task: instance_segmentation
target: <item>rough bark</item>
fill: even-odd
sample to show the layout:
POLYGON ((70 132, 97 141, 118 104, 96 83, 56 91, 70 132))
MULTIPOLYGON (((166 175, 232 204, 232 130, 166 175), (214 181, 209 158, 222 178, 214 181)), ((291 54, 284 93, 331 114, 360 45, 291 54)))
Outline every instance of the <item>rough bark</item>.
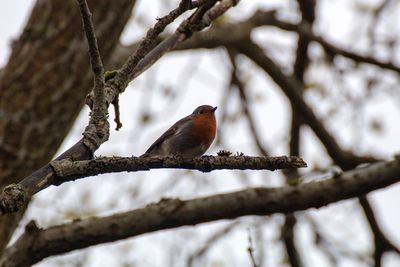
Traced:
POLYGON ((28 199, 34 194, 46 188, 51 185, 60 185, 66 182, 95 175, 114 172, 126 172, 147 171, 152 169, 167 168, 185 169, 198 170, 204 172, 226 169, 235 170, 270 170, 298 168, 307 167, 307 164, 300 157, 261 157, 239 156, 205 156, 191 159, 182 159, 178 157, 152 157, 148 158, 134 157, 108 157, 89 160, 74 161, 70 159, 55 160, 50 163, 51 167, 46 167, 45 170, 52 169, 49 173, 55 173, 55 175, 48 175, 44 172, 40 171, 17 184, 12 184, 5 187, 0 195, 0 215, 20 210, 28 199))

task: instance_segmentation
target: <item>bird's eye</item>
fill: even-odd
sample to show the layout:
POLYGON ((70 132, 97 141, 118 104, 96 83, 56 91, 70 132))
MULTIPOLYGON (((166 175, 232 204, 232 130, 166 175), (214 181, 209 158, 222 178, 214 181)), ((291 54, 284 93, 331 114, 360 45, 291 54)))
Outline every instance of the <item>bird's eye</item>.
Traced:
POLYGON ((204 113, 201 109, 199 112, 199 114, 203 114, 204 113))

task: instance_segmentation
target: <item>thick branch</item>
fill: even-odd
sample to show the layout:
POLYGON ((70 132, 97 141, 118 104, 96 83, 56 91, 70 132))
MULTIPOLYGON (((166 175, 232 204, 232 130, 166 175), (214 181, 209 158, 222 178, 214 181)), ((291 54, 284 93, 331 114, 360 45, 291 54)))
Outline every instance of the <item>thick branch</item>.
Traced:
POLYGON ((300 157, 288 157, 284 156, 276 157, 261 157, 239 156, 203 156, 198 158, 188 159, 183 159, 176 157, 153 157, 149 158, 133 157, 105 157, 92 160, 78 161, 74 161, 67 159, 60 161, 54 161, 52 165, 59 177, 62 178, 63 182, 75 179, 101 174, 115 172, 126 172, 147 171, 153 169, 168 168, 172 168, 198 170, 202 172, 209 172, 215 170, 229 169, 230 170, 268 170, 273 171, 279 169, 286 169, 307 167, 307 164, 300 157))
POLYGON ((0 209, 6 212, 13 212, 19 209, 24 203, 26 198, 30 196, 32 192, 37 192, 46 188, 50 185, 59 185, 66 182, 90 176, 114 172, 126 172, 147 171, 152 169, 167 168, 174 168, 198 170, 204 172, 209 172, 215 170, 229 169, 244 170, 250 169, 255 170, 271 170, 297 168, 306 167, 307 165, 300 157, 288 157, 284 156, 278 157, 260 157, 238 156, 204 156, 199 158, 187 159, 183 159, 176 157, 153 157, 149 158, 133 157, 107 157, 90 160, 74 161, 70 159, 64 159, 51 162, 51 165, 58 177, 55 179, 46 181, 39 179, 24 180, 23 183, 10 185, 4 188, 0 196, 0 209))
POLYGON ((224 219, 230 219, 247 215, 269 215, 275 213, 288 213, 311 208, 318 208, 342 200, 362 195, 374 190, 388 186, 400 180, 400 160, 395 160, 388 162, 381 162, 346 172, 339 176, 328 180, 278 188, 253 188, 241 191, 182 201, 178 199, 162 199, 158 204, 150 204, 143 208, 102 218, 91 218, 53 227, 43 230, 31 226, 15 243, 7 249, 0 260, 0 267, 29 266, 47 257, 94 245, 161 230, 224 219))

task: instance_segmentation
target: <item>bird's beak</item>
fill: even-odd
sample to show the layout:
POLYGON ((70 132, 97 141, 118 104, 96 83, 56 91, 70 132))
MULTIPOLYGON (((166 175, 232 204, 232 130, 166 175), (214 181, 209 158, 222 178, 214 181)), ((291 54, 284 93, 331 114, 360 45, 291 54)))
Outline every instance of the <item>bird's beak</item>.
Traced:
POLYGON ((211 111, 214 113, 217 108, 217 106, 216 106, 212 108, 211 111))

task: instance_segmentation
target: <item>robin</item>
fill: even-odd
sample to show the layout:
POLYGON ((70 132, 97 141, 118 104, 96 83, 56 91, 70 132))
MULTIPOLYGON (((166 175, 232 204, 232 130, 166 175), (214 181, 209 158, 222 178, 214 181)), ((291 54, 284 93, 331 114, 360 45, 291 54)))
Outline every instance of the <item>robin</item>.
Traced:
POLYGON ((203 105, 196 108, 191 115, 184 117, 173 125, 165 132, 150 146, 142 157, 161 156, 176 155, 185 158, 191 158, 203 155, 210 146, 215 137, 216 131, 216 121, 214 113, 217 108, 207 105, 203 105))

